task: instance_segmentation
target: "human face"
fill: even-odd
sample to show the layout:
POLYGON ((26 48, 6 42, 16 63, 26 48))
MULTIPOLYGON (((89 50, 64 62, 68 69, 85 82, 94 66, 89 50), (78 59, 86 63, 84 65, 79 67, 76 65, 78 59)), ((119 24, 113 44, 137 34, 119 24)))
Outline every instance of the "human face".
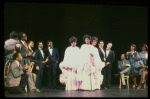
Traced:
POLYGON ((131 51, 135 49, 135 48, 136 47, 132 46, 130 47, 131 51))
POLYGON ((99 47, 103 48, 104 44, 104 42, 100 42, 99 45, 99 47))
POLYGON ((95 46, 96 46, 97 42, 96 40, 93 40, 92 45, 95 46))
POLYGON ((142 51, 146 51, 146 48, 144 47, 142 47, 142 51))
POLYGON ((43 48, 43 43, 41 41, 38 46, 39 48, 43 48))
POLYGON ((27 40, 27 37, 25 33, 24 33, 22 37, 22 40, 25 41, 27 40))
POLYGON ((107 45, 107 49, 111 49, 112 47, 112 43, 108 43, 107 45))
POLYGON ((32 40, 29 44, 29 45, 32 49, 34 46, 34 42, 32 40))
POLYGON ((121 60, 124 60, 125 59, 125 55, 123 53, 121 56, 121 60))
POLYGON ((88 38, 86 38, 85 41, 86 44, 90 44, 90 39, 88 38))
POLYGON ((77 46, 76 45, 76 42, 72 42, 71 45, 73 47, 77 46))
POLYGON ((17 58, 16 59, 16 60, 21 61, 22 61, 22 57, 21 53, 19 53, 17 58))
POLYGON ((51 42, 50 41, 47 45, 49 46, 47 47, 53 47, 53 43, 51 42))

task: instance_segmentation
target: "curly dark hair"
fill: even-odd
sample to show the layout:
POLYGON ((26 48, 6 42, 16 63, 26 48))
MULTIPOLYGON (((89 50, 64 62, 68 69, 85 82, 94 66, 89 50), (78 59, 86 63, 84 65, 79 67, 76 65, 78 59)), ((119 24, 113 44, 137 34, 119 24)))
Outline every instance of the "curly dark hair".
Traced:
POLYGON ((134 50, 136 50, 136 45, 134 44, 129 45, 134 47, 134 50))
POLYGON ((73 36, 70 38, 69 39, 70 44, 74 42, 77 42, 77 38, 73 36))
POLYGON ((146 44, 142 44, 140 48, 142 51, 142 49, 144 46, 147 52, 148 50, 148 46, 146 44))
POLYGON ((91 36, 89 35, 84 35, 83 38, 84 42, 86 38, 90 39, 91 41, 91 36))
POLYGON ((96 40, 98 43, 98 38, 95 36, 94 35, 91 39, 91 43, 94 41, 92 40, 96 40))

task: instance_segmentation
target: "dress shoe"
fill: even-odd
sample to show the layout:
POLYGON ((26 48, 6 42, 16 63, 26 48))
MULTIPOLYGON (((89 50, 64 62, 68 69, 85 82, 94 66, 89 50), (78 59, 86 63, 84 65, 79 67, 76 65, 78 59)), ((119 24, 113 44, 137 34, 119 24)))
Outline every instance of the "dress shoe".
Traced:
POLYGON ((119 77, 120 75, 120 73, 118 73, 113 75, 116 77, 119 77))
POLYGON ((42 92, 38 89, 34 89, 35 92, 42 92))
POLYGON ((106 88, 110 89, 112 87, 109 86, 106 88))
POLYGON ((102 85, 101 89, 107 89, 107 87, 103 86, 102 85))
POLYGON ((31 92, 29 93, 32 93, 36 91, 33 89, 29 91, 31 92))
POLYGON ((126 85, 123 85, 123 89, 126 89, 127 88, 126 85))

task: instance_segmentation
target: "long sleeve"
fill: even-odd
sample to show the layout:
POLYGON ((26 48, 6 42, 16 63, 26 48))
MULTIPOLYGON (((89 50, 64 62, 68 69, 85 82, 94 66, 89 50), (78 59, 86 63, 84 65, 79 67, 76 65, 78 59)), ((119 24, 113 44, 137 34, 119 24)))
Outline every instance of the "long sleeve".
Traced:
POLYGON ((18 78, 19 77, 23 74, 25 73, 20 69, 19 71, 19 68, 14 64, 12 64, 11 69, 12 69, 12 73, 14 77, 14 78, 18 78))
POLYGON ((58 64, 59 60, 59 54, 57 48, 56 49, 56 61, 58 64))
POLYGON ((115 61, 115 54, 113 50, 112 52, 112 60, 109 62, 112 63, 115 61))

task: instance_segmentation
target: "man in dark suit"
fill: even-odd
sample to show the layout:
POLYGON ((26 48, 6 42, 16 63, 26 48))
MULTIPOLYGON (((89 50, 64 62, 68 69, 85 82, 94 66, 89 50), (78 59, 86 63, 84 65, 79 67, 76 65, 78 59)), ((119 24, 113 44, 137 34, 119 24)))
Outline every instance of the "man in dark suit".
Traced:
POLYGON ((41 91, 42 87, 42 80, 43 72, 44 64, 45 62, 46 64, 47 60, 45 56, 44 52, 42 48, 43 48, 43 43, 41 42, 36 43, 38 44, 38 48, 36 50, 35 59, 37 62, 35 64, 37 72, 36 75, 37 73, 36 82, 36 88, 40 89, 41 91))
MULTIPOLYGON (((27 42, 26 44, 27 38, 26 33, 22 32, 20 32, 19 35, 19 41, 20 39, 19 43, 22 45, 21 48, 20 52, 22 56, 22 61, 20 61, 21 66, 28 65, 30 65, 28 59, 27 60, 28 54, 28 49, 27 42)), ((37 91, 39 92, 38 88, 37 90, 34 84, 33 77, 31 70, 31 67, 29 67, 29 68, 26 72, 26 73, 28 76, 28 83, 30 91, 31 92, 36 92, 34 91, 38 92, 37 91)))
POLYGON ((49 57, 49 61, 47 63, 47 68, 48 78, 48 82, 47 86, 48 88, 52 88, 52 84, 54 89, 56 89, 57 85, 56 87, 57 84, 56 83, 57 66, 59 59, 59 54, 57 48, 53 47, 53 42, 51 41, 47 41, 47 46, 49 47, 45 49, 46 58, 47 57, 49 57))
POLYGON ((106 58, 105 65, 106 65, 103 69, 103 73, 104 77, 103 81, 103 85, 108 87, 109 88, 110 88, 111 80, 111 72, 112 64, 115 60, 115 56, 114 51, 111 50, 112 46, 112 43, 108 43, 107 46, 106 51, 105 49, 105 54, 106 58))
MULTIPOLYGON (((104 43, 105 42, 101 40, 100 42, 99 40, 99 48, 98 49, 100 57, 102 61, 102 62, 106 62, 105 53, 104 48, 103 50, 104 43)), ((105 81, 104 80, 107 80, 105 79, 104 79, 102 85, 101 86, 102 89, 108 89, 106 87, 106 83, 104 83, 105 81)), ((103 74, 103 78, 107 78, 106 77, 105 73, 106 75, 105 70, 107 70, 103 68, 101 72, 103 74)))

